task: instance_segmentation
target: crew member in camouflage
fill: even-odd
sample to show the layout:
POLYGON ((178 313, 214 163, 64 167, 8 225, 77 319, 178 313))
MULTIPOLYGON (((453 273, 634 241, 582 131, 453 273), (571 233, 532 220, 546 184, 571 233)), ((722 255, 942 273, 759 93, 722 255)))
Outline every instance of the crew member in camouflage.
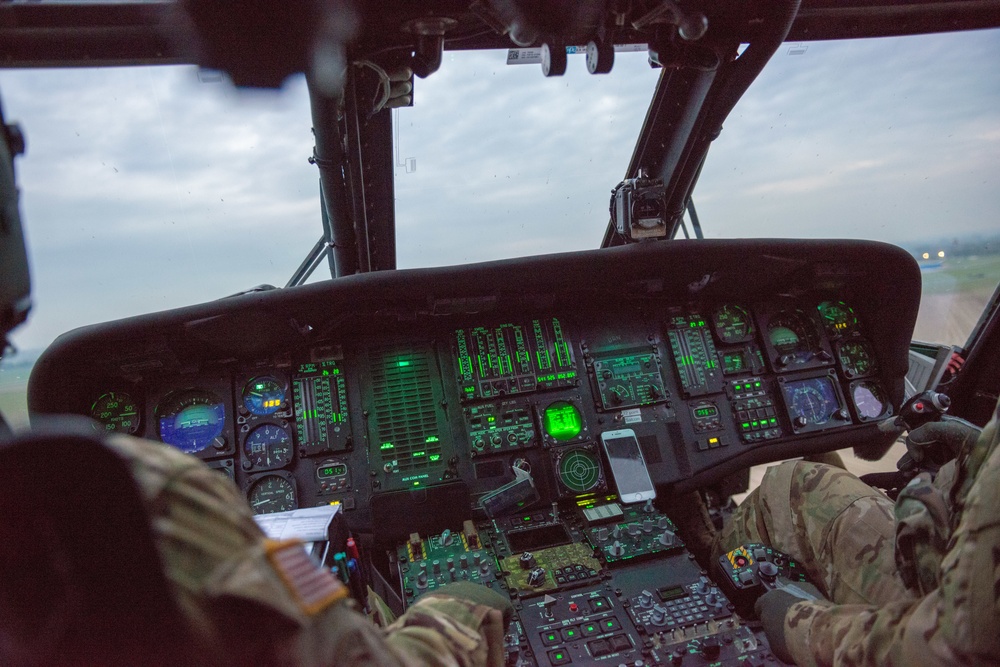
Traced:
POLYGON ((179 606, 208 664, 472 666, 498 666, 504 663, 503 639, 510 602, 481 585, 472 595, 460 588, 422 597, 396 620, 380 615, 390 625, 382 629, 355 610, 345 587, 327 571, 309 560, 297 545, 268 540, 256 524, 249 506, 232 482, 194 458, 165 445, 122 436, 108 438, 108 445, 128 460, 150 514, 156 543, 179 606))
POLYGON ((765 594, 758 602, 758 611, 778 656, 804 666, 971 665, 1000 665, 1000 443, 1000 404, 977 440, 975 427, 959 421, 927 424, 908 435, 907 449, 919 459, 923 449, 949 447, 953 458, 934 477, 922 472, 903 489, 895 503, 842 469, 808 462, 787 462, 768 469, 759 488, 745 500, 716 540, 715 557, 746 542, 764 542, 799 559, 828 600, 804 602, 779 589, 765 594))

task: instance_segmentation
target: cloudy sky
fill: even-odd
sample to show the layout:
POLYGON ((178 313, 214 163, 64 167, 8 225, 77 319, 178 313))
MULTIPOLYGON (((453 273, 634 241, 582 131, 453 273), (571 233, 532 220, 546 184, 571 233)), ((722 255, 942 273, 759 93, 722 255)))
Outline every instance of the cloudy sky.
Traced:
MULTIPOLYGON (((211 300, 263 283, 283 285, 321 233, 316 169, 306 161, 313 148, 304 82, 293 78, 279 94, 239 92, 186 66, 0 73, 0 88, 8 119, 19 121, 28 137, 28 152, 17 164, 33 272, 35 310, 13 341, 25 350, 44 347, 59 333, 84 324, 211 300)), ((712 149, 695 198, 707 236, 832 236, 878 238, 906 245, 927 238, 995 233, 1000 226, 1000 30, 913 38, 785 45, 730 117, 712 149)), ((612 75, 587 75, 582 56, 571 57, 566 77, 546 80, 537 65, 506 66, 504 52, 447 53, 441 71, 417 83, 415 107, 398 111, 396 194, 399 266, 443 265, 598 247, 606 225, 609 191, 622 178, 658 74, 641 54, 619 54, 612 75)))

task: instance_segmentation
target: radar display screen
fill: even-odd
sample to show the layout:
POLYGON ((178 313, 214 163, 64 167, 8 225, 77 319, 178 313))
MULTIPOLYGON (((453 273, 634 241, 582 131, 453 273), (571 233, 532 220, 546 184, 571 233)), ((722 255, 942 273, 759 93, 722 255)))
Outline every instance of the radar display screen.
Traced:
POLYGON ((596 358, 593 365, 594 377, 604 410, 618 410, 657 403, 666 400, 666 393, 660 371, 658 357, 650 352, 638 353, 596 358))
POLYGON ((668 335, 675 364, 683 390, 688 397, 720 392, 723 386, 723 374, 719 364, 715 346, 705 319, 696 314, 672 318, 669 325, 668 335))
POLYGON ((604 489, 604 478, 599 456, 588 447, 574 447, 555 454, 555 464, 559 481, 566 491, 572 494, 580 494, 604 489))
POLYGON ((557 318, 534 319, 529 326, 505 323, 492 327, 476 327, 460 329, 455 332, 454 347, 457 358, 462 399, 468 401, 532 392, 536 390, 575 386, 577 379, 572 347, 557 318))
POLYGON ((350 436, 346 383, 340 369, 334 359, 300 364, 292 381, 296 432, 299 445, 306 455, 332 451, 342 451, 348 448, 350 436))

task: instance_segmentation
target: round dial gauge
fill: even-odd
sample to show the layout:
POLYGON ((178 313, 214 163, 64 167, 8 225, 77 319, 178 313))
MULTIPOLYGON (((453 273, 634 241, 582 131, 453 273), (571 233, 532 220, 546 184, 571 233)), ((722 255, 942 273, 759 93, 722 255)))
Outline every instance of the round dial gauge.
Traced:
POLYGON ((127 393, 117 392, 110 392, 102 395, 94 402, 91 408, 91 417, 102 424, 106 432, 133 434, 138 431, 140 420, 138 406, 127 393))
POLYGON ((813 326, 801 311, 784 311, 772 319, 768 325, 768 339, 775 350, 781 357, 805 358, 811 355, 816 346, 813 326))
POLYGON ((225 447, 225 440, 222 434, 226 424, 225 405, 214 393, 201 390, 190 390, 169 395, 156 409, 160 439, 188 453, 196 453, 204 450, 210 446, 225 447))
POLYGON ((286 429, 274 424, 264 424, 255 428, 247 437, 244 443, 244 451, 245 459, 253 469, 270 469, 285 466, 292 460, 292 438, 286 429))
POLYGON ((248 496, 249 504, 255 514, 264 514, 287 511, 295 509, 296 505, 295 489, 291 481, 277 474, 263 476, 256 480, 250 490, 248 496))
POLYGON ((261 376, 252 379, 243 389, 243 405, 253 414, 262 416, 272 414, 280 408, 285 398, 285 389, 283 383, 271 376, 261 376))
POLYGON ((879 386, 875 383, 870 381, 866 381, 857 383, 852 389, 852 398, 859 416, 865 420, 877 419, 885 414, 887 403, 883 393, 879 386))
POLYGON ((821 379, 804 381, 791 388, 791 409, 795 419, 800 420, 805 424, 821 425, 826 423, 840 408, 835 396, 827 382, 821 379))
POLYGON ((874 358, 870 346, 866 341, 859 339, 844 341, 839 347, 839 357, 843 370, 848 377, 858 377, 867 375, 874 370, 874 358))
POLYGON ((822 301, 817 308, 827 333, 833 337, 843 336, 854 331, 857 325, 857 319, 852 308, 843 301, 822 301))
POLYGON ((592 453, 582 449, 571 449, 562 456, 558 463, 559 477, 563 485, 573 493, 584 493, 592 490, 599 485, 601 478, 601 468, 599 462, 592 453))
POLYGON ((713 324, 719 340, 725 343, 733 343, 744 342, 752 338, 753 328, 750 317, 745 309, 740 306, 732 304, 725 304, 713 313, 713 324))

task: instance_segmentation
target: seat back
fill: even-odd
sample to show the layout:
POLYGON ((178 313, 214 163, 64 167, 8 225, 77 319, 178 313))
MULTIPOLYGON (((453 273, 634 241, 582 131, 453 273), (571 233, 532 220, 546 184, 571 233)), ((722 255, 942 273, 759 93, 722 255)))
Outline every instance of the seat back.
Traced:
POLYGON ((0 665, 173 665, 194 663, 189 632, 163 571, 144 501, 125 460, 102 444, 90 426, 23 433, 0 448, 0 665))

